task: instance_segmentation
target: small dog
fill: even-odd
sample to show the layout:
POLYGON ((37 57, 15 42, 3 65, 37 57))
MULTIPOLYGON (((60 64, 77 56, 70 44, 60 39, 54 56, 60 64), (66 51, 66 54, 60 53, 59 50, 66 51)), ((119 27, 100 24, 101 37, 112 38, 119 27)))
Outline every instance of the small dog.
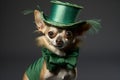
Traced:
MULTIPOLYGON (((34 13, 35 18, 35 22, 37 26, 37 31, 42 33, 42 35, 41 36, 37 38, 38 45, 47 49, 59 57, 66 57, 70 54, 67 52, 73 51, 71 50, 76 49, 80 47, 80 45, 81 41, 82 41, 80 37, 84 35, 83 34, 91 28, 91 25, 90 24, 86 22, 82 22, 81 24, 75 26, 79 26, 80 27, 72 28, 68 29, 58 28, 52 25, 46 23, 42 20, 40 16, 41 14, 41 12, 37 10, 35 10, 34 13)), ((76 80, 77 72, 76 65, 73 69, 69 69, 63 66, 65 65, 65 64, 61 66, 57 64, 55 70, 50 71, 47 67, 50 67, 47 64, 47 60, 43 59, 45 60, 43 61, 41 70, 39 72, 38 77, 39 75, 39 80, 76 80)), ((25 73, 23 79, 24 80, 30 80, 28 75, 26 74, 28 73, 25 73)))

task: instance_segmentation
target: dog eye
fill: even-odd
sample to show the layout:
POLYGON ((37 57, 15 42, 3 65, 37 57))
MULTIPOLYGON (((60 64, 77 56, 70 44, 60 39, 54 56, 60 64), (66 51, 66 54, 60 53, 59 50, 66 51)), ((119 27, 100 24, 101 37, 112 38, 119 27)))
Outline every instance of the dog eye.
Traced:
POLYGON ((71 38, 73 36, 71 31, 66 31, 65 35, 66 35, 67 38, 71 38))
POLYGON ((55 36, 54 32, 53 31, 49 31, 48 34, 48 35, 50 38, 54 38, 55 36))

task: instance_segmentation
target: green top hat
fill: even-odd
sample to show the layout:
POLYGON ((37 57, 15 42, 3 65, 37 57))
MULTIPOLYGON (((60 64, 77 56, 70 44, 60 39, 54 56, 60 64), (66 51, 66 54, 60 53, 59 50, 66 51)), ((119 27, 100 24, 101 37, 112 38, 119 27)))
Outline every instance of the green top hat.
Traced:
POLYGON ((78 13, 83 7, 81 6, 79 6, 75 4, 71 4, 66 2, 56 1, 51 1, 52 5, 52 7, 51 12, 49 16, 45 16, 42 12, 42 15, 41 16, 44 21, 49 24, 62 28, 66 28, 70 27, 68 28, 73 27, 73 25, 79 24, 82 22, 80 21, 75 22, 76 17, 78 13))
MULTIPOLYGON (((84 20, 82 20, 75 22, 76 17, 78 13, 83 7, 81 6, 79 6, 75 4, 71 4, 66 2, 63 2, 55 0, 50 2, 52 3, 52 9, 50 14, 49 16, 45 16, 42 11, 41 17, 43 20, 43 21, 56 27, 63 28, 71 28, 80 27, 75 25, 80 25, 85 22, 89 23, 91 26, 90 30, 88 31, 93 34, 94 33, 98 32, 101 27, 100 20, 96 19, 84 20)), ((35 11, 33 10, 24 10, 23 13, 25 15, 30 14, 28 13, 32 13, 35 11)), ((40 9, 38 5, 39 11, 40 9)))
MULTIPOLYGON (((44 15, 42 11, 41 17, 43 20, 43 21, 47 23, 56 26, 54 27, 65 28, 71 28, 80 27, 75 25, 80 25, 85 22, 89 23, 91 26, 90 30, 88 31, 93 34, 97 32, 98 32, 101 27, 100 20, 96 19, 84 20, 82 20, 75 22, 76 17, 78 13, 83 7, 81 6, 79 6, 75 4, 71 4, 66 2, 63 2, 55 0, 50 2, 52 3, 52 10, 49 16, 49 17, 44 15)), ((35 11, 33 10, 24 10, 22 13, 25 15, 30 14, 28 13, 32 13, 35 11)), ((40 11, 39 5, 38 8, 40 11)))

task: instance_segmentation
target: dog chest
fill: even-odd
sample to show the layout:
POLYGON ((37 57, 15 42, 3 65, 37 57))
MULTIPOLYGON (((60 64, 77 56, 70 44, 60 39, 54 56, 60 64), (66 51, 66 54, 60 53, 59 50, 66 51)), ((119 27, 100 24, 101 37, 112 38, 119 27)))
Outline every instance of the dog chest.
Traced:
POLYGON ((59 70, 59 71, 55 73, 49 72, 49 70, 47 70, 44 76, 44 79, 47 80, 75 80, 76 76, 76 74, 75 70, 68 70, 63 69, 59 70))

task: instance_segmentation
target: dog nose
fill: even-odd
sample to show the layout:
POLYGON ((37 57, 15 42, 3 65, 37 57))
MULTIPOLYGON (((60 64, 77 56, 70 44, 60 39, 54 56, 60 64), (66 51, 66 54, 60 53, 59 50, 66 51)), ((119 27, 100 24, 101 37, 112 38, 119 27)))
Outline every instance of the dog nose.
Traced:
POLYGON ((62 46, 63 44, 63 43, 62 39, 57 39, 56 42, 58 46, 62 46))

